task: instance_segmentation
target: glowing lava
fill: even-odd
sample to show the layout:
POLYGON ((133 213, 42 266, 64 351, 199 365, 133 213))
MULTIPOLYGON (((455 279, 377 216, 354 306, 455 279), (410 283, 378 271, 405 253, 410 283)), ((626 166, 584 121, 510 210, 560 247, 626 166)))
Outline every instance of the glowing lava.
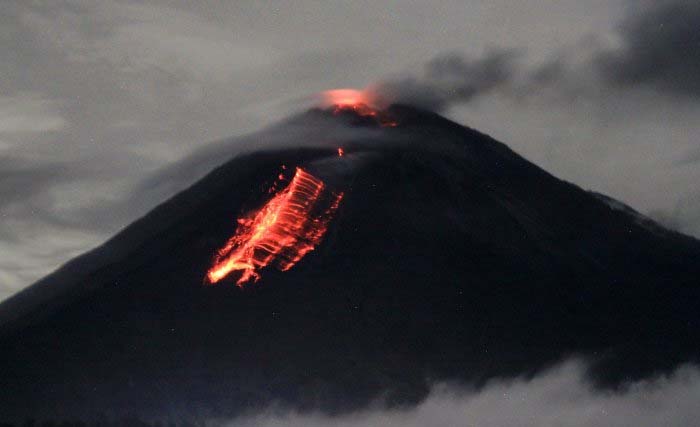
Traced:
POLYGON ((256 282, 260 277, 259 270, 271 264, 283 271, 289 270, 303 257, 320 243, 343 197, 342 193, 334 193, 327 191, 324 182, 298 167, 294 176, 288 186, 280 191, 259 210, 239 219, 236 231, 223 248, 217 251, 212 267, 207 271, 206 280, 210 285, 216 283, 235 271, 242 271, 236 283, 240 288, 248 281, 256 282))
POLYGON ((353 89, 336 89, 323 92, 322 97, 322 105, 333 108, 333 114, 338 115, 347 112, 351 112, 364 118, 371 118, 375 120, 378 125, 385 127, 396 127, 398 123, 381 110, 376 107, 376 101, 372 95, 366 90, 362 91, 353 89))
POLYGON ((360 105, 364 105, 368 107, 373 104, 373 99, 367 92, 354 89, 332 89, 334 90, 329 90, 322 93, 322 103, 326 106, 335 106, 340 108, 347 107, 351 108, 360 105))

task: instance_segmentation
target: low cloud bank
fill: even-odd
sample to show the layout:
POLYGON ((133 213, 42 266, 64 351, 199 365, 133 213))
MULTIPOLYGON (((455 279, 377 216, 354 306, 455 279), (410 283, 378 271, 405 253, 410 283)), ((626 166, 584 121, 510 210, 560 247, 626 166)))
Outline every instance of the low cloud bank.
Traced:
POLYGON ((317 413, 286 412, 272 409, 262 413, 226 422, 216 422, 211 425, 230 427, 277 426, 321 427, 390 426, 411 427, 415 426, 544 427, 580 427, 607 426, 634 427, 683 426, 694 425, 700 417, 700 372, 696 367, 683 366, 669 376, 628 384, 623 391, 597 390, 585 381, 585 365, 577 361, 570 361, 531 378, 506 381, 493 381, 477 392, 445 384, 436 385, 428 398, 416 407, 408 409, 374 409, 335 417, 317 413))

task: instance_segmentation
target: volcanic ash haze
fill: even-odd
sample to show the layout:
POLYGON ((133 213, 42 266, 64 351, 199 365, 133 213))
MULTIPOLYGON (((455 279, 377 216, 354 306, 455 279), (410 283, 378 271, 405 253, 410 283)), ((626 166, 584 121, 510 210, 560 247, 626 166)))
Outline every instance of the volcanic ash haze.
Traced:
POLYGON ((11 420, 134 415, 148 419, 232 417, 274 404, 299 410, 319 409, 331 413, 360 409, 380 400, 384 405, 415 405, 425 398, 433 381, 481 386, 489 379, 533 374, 572 355, 589 361, 588 376, 597 387, 615 387, 698 361, 699 241, 664 229, 616 201, 557 179, 491 138, 426 111, 396 104, 382 110, 354 104, 314 109, 287 120, 275 130, 294 129, 286 148, 240 154, 140 219, 100 247, 76 259, 0 306, 0 390, 13 390, 0 398, 0 413, 11 420), (292 215, 283 221, 271 220, 273 234, 263 234, 252 244, 246 237, 254 218, 282 194, 297 194, 289 181, 275 187, 282 164, 287 167, 287 181, 299 167, 327 197, 321 207, 306 206, 314 197, 289 196, 299 206, 271 210, 292 215), (223 274, 213 287, 202 281, 213 266, 229 257, 245 261, 244 269, 223 274), (321 228, 309 238, 291 218, 297 214, 321 228), (260 280, 235 286, 246 271, 260 280), (280 235, 297 239, 279 247, 280 235), (318 148, 297 148, 300 141, 318 148))

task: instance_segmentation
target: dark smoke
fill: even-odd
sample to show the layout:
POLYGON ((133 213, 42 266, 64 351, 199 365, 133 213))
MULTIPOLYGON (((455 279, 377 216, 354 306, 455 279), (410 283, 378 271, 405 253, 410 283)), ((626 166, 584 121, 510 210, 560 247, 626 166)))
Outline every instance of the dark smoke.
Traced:
POLYGON ((565 56, 557 56, 530 71, 517 66, 522 49, 494 49, 476 58, 453 53, 441 55, 428 62, 420 74, 385 80, 372 88, 381 104, 404 103, 436 111, 444 110, 454 104, 471 102, 478 97, 497 90, 508 90, 509 94, 519 97, 537 96, 545 86, 569 94, 581 91, 581 78, 593 81, 599 88, 622 89, 637 87, 649 87, 672 96, 700 98, 700 24, 700 2, 693 0, 665 0, 658 2, 644 2, 645 8, 636 3, 621 22, 617 30, 622 45, 616 49, 596 46, 589 61, 576 65, 565 56))
POLYGON ((700 26, 700 2, 693 0, 657 1, 639 14, 631 13, 621 24, 619 34, 622 40, 622 48, 600 53, 596 60, 598 69, 609 83, 620 86, 646 85, 675 95, 700 97, 700 26))
POLYGON ((435 111, 444 110, 453 104, 469 102, 479 96, 497 89, 508 84, 513 78, 517 70, 517 61, 520 51, 512 49, 501 49, 488 52, 481 58, 469 58, 453 53, 440 56, 432 60, 426 64, 422 74, 418 76, 411 76, 381 82, 373 89, 381 104, 400 103, 412 105, 435 111))

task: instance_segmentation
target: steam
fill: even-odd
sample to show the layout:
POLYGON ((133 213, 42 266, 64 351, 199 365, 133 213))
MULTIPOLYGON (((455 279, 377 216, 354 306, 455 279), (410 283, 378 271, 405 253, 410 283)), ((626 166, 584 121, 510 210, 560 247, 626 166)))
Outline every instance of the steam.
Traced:
POLYGON ((490 50, 481 58, 470 58, 455 54, 448 54, 437 57, 426 64, 422 73, 417 76, 407 76, 381 82, 369 89, 377 99, 379 104, 404 103, 435 111, 441 111, 454 104, 468 102, 480 96, 506 86, 512 81, 518 70, 517 63, 520 51, 513 49, 490 50))

